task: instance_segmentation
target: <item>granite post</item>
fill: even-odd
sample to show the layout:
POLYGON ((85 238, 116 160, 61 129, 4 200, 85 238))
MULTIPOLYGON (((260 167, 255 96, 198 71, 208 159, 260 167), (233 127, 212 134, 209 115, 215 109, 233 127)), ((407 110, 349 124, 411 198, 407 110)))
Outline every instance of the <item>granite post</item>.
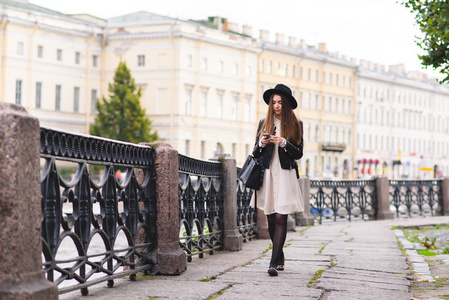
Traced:
POLYGON ((268 229, 268 223, 267 218, 263 210, 258 208, 257 209, 257 218, 258 238, 261 239, 270 239, 270 237, 268 229))
POLYGON ((221 161, 222 165, 222 190, 224 206, 223 216, 224 236, 224 249, 230 251, 238 251, 242 249, 243 243, 243 237, 240 233, 237 226, 237 175, 236 160, 232 158, 229 154, 216 154, 212 161, 221 161))
POLYGON ((58 290, 56 285, 46 279, 42 268, 41 213, 40 164, 40 129, 38 120, 27 113, 25 109, 18 105, 7 103, 0 103, 0 225, 0 299, 6 300, 13 299, 58 299, 58 290))
POLYGON ((179 232, 180 228, 179 221, 179 208, 178 189, 179 181, 178 152, 166 143, 151 144, 155 149, 156 200, 157 217, 156 218, 156 246, 158 270, 161 274, 168 275, 179 275, 187 269, 186 255, 179 245, 179 232))
POLYGON ((443 215, 449 215, 449 177, 445 177, 443 178, 442 187, 443 206, 443 215))
POLYGON ((377 209, 376 220, 394 219, 394 213, 390 209, 390 200, 389 189, 390 187, 389 183, 389 179, 385 176, 379 176, 375 178, 376 183, 377 203, 378 208, 377 209))
POLYGON ((314 225, 314 218, 310 212, 310 180, 307 176, 301 175, 298 181, 299 183, 303 198, 304 207, 304 211, 296 214, 296 225, 303 226, 314 225))

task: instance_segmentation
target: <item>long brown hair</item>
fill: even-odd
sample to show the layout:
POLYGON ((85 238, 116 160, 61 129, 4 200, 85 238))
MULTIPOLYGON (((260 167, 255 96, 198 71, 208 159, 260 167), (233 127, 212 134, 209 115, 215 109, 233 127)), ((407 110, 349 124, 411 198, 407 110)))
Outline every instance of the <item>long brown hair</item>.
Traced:
POLYGON ((273 97, 276 95, 280 95, 282 103, 281 117, 281 121, 280 136, 283 137, 294 144, 299 145, 302 138, 300 133, 302 132, 300 123, 296 117, 291 107, 290 102, 288 98, 282 95, 276 94, 270 96, 270 100, 268 103, 268 108, 266 117, 260 132, 259 139, 261 139, 264 132, 274 134, 274 120, 273 97))

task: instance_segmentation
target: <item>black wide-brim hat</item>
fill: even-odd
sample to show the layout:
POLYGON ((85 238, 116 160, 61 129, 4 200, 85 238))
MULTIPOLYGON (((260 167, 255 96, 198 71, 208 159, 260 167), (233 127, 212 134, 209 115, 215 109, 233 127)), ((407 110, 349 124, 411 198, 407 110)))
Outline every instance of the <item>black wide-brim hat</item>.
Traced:
POLYGON ((277 94, 285 96, 289 99, 292 109, 295 109, 297 106, 297 102, 295 98, 293 97, 291 89, 285 85, 281 84, 276 84, 275 88, 266 90, 263 95, 263 100, 264 98, 265 103, 269 104, 270 99, 273 94, 277 94))

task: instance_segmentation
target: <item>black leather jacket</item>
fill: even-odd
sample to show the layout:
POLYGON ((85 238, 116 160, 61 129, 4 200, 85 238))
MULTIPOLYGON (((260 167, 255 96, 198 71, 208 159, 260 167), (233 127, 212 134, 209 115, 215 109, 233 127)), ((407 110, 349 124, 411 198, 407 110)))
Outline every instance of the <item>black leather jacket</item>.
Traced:
MULTIPOLYGON (((303 154, 303 146, 304 148, 303 138, 302 121, 299 121, 301 125, 301 138, 300 145, 297 145, 287 140, 286 146, 278 149, 280 163, 282 169, 295 169, 298 176, 298 166, 296 160, 302 158, 303 154)), ((273 155, 274 149, 275 144, 271 143, 263 147, 259 147, 259 139, 260 131, 265 119, 259 121, 258 129, 256 136, 256 141, 253 153, 254 158, 261 158, 262 163, 265 168, 269 168, 270 163, 273 155)))

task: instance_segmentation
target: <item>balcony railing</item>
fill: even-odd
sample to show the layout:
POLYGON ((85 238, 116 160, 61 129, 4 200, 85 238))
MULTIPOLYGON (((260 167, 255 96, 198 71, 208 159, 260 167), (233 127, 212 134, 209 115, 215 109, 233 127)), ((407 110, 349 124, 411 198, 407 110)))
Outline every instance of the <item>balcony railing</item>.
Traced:
POLYGON ((343 152, 346 148, 346 144, 342 143, 322 143, 321 146, 321 150, 324 151, 339 152, 343 152))

